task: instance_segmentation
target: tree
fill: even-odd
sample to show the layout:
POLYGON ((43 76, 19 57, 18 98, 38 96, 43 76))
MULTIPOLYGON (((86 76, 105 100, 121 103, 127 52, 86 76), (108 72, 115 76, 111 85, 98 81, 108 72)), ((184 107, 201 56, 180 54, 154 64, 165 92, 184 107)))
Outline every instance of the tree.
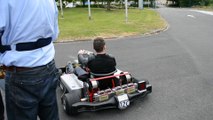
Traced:
POLYGON ((112 1, 113 0, 106 0, 107 2, 107 10, 110 10, 110 5, 112 1))
POLYGON ((166 0, 168 1, 172 1, 173 2, 175 6, 182 7, 190 7, 196 5, 207 6, 213 4, 213 0, 166 0))

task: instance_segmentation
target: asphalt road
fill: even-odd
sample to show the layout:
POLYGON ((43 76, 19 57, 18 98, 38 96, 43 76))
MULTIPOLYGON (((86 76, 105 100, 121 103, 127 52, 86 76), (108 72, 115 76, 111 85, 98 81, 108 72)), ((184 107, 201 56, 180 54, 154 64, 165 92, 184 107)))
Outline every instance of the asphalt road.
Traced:
MULTIPOLYGON (((212 23, 213 19, 213 15, 203 13, 186 9, 164 8, 156 9, 168 23, 169 26, 167 30, 158 34, 147 36, 140 36, 130 37, 111 39, 107 41, 108 52, 114 55, 117 60, 117 67, 125 71, 129 71, 134 76, 140 79, 144 78, 148 79, 153 86, 153 92, 144 99, 140 99, 131 104, 131 106, 125 110, 112 109, 96 112, 86 112, 73 117, 67 116, 63 110, 59 100, 60 115, 62 120, 84 120, 82 119, 89 120, 213 120, 213 73, 212 75, 213 67, 213 49, 212 51, 213 41, 212 37, 213 33, 213 27, 212 23)), ((92 50, 92 41, 88 41, 84 42, 60 43, 56 44, 56 60, 57 66, 61 66, 65 65, 67 61, 76 59, 76 55, 79 49, 83 49, 92 50)), ((58 88, 58 97, 61 93, 58 88)))

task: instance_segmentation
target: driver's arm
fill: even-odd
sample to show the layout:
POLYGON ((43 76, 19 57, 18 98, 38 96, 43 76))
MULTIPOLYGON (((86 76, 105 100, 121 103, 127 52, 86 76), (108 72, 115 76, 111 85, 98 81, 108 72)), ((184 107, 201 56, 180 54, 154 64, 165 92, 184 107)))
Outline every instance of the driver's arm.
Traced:
POLYGON ((80 50, 78 53, 78 57, 79 63, 85 65, 83 66, 87 66, 88 61, 89 61, 94 58, 95 54, 92 52, 84 50, 80 50))

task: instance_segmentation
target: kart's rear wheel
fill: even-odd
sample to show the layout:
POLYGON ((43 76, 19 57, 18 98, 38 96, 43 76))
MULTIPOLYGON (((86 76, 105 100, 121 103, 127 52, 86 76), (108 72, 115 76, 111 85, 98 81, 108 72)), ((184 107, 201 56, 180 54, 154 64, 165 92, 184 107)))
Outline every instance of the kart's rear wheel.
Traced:
POLYGON ((150 94, 152 91, 152 87, 147 79, 137 80, 139 79, 132 78, 133 83, 137 83, 137 84, 141 81, 145 81, 146 83, 146 89, 150 94), (148 84, 148 88, 147 86, 148 84))
POLYGON ((71 106, 75 103, 80 102, 81 96, 81 90, 74 90, 76 91, 72 91, 72 93, 68 93, 63 96, 62 99, 63 108, 66 112, 68 115, 74 115, 78 113, 77 109, 76 109, 73 107, 71 106))
POLYGON ((134 83, 137 83, 141 81, 145 81, 147 85, 148 83, 149 85, 149 81, 146 79, 142 79, 140 80, 133 77, 132 80, 134 83))
POLYGON ((64 90, 65 89, 63 84, 62 84, 60 80, 59 84, 59 88, 60 87, 63 92, 64 90))

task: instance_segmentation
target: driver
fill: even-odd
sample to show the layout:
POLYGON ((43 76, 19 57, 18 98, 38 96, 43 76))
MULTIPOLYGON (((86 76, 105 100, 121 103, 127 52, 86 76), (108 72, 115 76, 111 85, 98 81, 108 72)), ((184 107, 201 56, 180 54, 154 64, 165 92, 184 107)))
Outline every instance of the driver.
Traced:
MULTIPOLYGON (((102 37, 98 37, 94 39, 93 43, 93 47, 96 52, 96 54, 89 52, 85 50, 80 50, 78 54, 79 62, 84 65, 88 68, 91 75, 96 78, 96 77, 100 77, 114 74, 116 71, 116 62, 115 58, 110 55, 106 53, 106 45, 104 40, 102 37), (86 57, 84 56, 87 55, 86 57)), ((112 79, 105 79, 101 81, 99 81, 100 89, 106 89, 113 86, 112 79)), ((88 76, 88 74, 83 74, 87 72, 82 72, 82 71, 81 67, 75 67, 75 70, 79 77, 79 79, 83 80, 83 81, 87 80, 88 76), (81 73, 81 75, 79 74, 77 73, 81 73)), ((118 83, 116 82, 115 84, 117 85, 118 83)))
POLYGON ((88 51, 82 50, 81 49, 78 53, 78 56, 80 60, 80 62, 83 61, 89 69, 91 73, 96 74, 108 74, 112 73, 113 74, 116 70, 116 62, 115 58, 110 55, 106 53, 106 45, 104 39, 102 37, 98 37, 94 39, 93 43, 93 47, 96 52, 96 54, 97 55, 88 53, 88 51), (85 54, 89 54, 89 57, 84 57, 83 55, 85 54))

